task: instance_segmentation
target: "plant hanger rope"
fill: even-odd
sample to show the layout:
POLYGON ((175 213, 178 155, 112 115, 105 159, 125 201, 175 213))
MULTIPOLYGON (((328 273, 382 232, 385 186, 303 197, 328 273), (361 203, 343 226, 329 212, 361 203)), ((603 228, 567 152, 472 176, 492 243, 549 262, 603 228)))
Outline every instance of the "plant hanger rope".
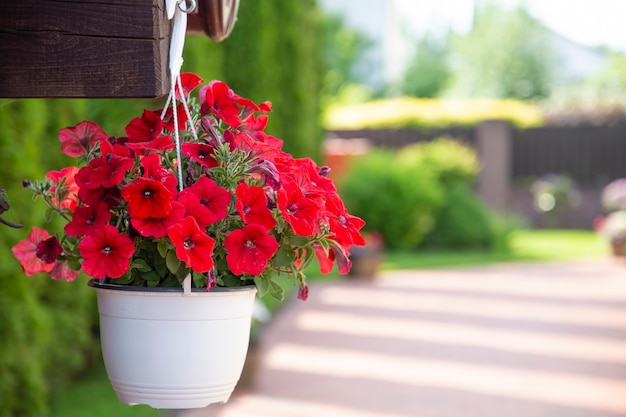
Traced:
MULTIPOLYGON (((179 191, 182 191, 184 187, 183 178, 181 149, 180 136, 178 130, 178 115, 176 103, 176 88, 178 88, 179 96, 187 116, 190 129, 195 141, 199 140, 195 129, 182 85, 180 74, 183 61, 183 52, 187 23, 187 14, 193 11, 196 6, 196 0, 189 0, 189 6, 187 6, 187 0, 165 0, 167 14, 169 19, 173 20, 173 24, 170 47, 169 66, 171 83, 168 98, 161 114, 161 119, 164 119, 168 107, 171 101, 174 132, 174 136, 176 147, 179 191)), ((183 280, 183 290, 186 295, 191 294, 191 276, 190 274, 183 280)))
POLYGON ((180 74, 183 61, 183 52, 187 23, 187 14, 193 11, 196 6, 196 0, 189 0, 189 4, 187 7, 187 0, 165 0, 168 18, 173 21, 172 35, 170 45, 169 66, 171 83, 168 97, 161 114, 161 119, 164 119, 168 107, 171 101, 174 130, 174 135, 178 164, 178 174, 179 190, 182 191, 184 187, 183 181, 180 136, 178 130, 178 113, 176 105, 176 88, 178 88, 179 96, 187 116, 190 129, 195 140, 198 140, 195 128, 192 122, 191 115, 183 89, 180 74))

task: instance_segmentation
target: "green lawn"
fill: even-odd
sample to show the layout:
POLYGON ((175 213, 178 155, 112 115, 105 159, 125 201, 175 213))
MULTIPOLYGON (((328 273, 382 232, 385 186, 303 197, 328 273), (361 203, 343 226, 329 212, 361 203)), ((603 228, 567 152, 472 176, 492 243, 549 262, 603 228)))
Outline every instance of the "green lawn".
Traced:
POLYGON ((427 251, 405 252, 391 252, 386 255, 382 268, 386 270, 401 269, 420 269, 450 267, 500 262, 549 261, 553 261, 606 255, 608 249, 605 243, 593 231, 569 230, 520 230, 513 233, 511 237, 510 250, 506 252, 462 251, 427 251))
MULTIPOLYGON (((418 269, 452 267, 500 262, 547 261, 574 259, 583 257, 606 256, 608 250, 605 243, 601 241, 594 232, 586 231, 547 230, 545 231, 516 231, 511 237, 511 248, 509 252, 447 251, 391 252, 386 254, 382 269, 418 269)), ((87 378, 78 382, 52 400, 50 417, 80 417, 84 416, 97 417, 146 417, 164 415, 164 411, 154 410, 146 406, 129 407, 118 401, 107 379, 102 366, 87 378)), ((311 281, 340 278, 337 273, 321 276, 316 265, 310 267, 307 271, 311 281)), ((283 284, 289 297, 296 290, 292 283, 284 279, 283 284)), ((267 298, 268 307, 272 310, 279 308, 280 304, 267 298)))

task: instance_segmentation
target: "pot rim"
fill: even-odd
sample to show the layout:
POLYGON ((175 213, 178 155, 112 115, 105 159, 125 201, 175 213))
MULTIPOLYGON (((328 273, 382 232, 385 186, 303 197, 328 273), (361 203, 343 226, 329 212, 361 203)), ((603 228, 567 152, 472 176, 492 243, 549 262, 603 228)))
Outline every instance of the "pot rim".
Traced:
MULTIPOLYGON (((102 289, 118 291, 142 292, 159 293, 183 293, 184 291, 182 287, 144 287, 124 285, 109 283, 104 283, 97 279, 90 279, 87 285, 95 289, 102 289)), ((225 292, 234 292, 246 290, 256 289, 256 285, 243 285, 245 286, 233 287, 213 287, 208 291, 204 288, 191 288, 192 293, 202 293, 225 292)))

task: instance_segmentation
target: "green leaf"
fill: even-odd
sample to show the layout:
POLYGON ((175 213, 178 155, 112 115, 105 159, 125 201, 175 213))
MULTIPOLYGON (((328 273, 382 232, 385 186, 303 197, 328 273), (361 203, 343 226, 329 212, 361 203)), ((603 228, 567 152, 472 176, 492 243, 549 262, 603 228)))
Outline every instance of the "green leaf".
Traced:
POLYGON ((270 285, 269 292, 270 295, 276 299, 282 302, 284 299, 284 289, 278 284, 274 281, 272 280, 268 280, 270 285))
POLYGON ((179 267, 178 271, 176 271, 175 275, 181 285, 187 276, 190 274, 191 270, 187 268, 181 263, 180 267, 179 267))
POLYGON ((148 272, 153 271, 153 268, 143 259, 134 259, 131 265, 131 268, 135 269, 140 272, 144 273, 148 272))
POLYGON ((159 254, 162 258, 165 258, 167 254, 169 248, 169 244, 164 240, 160 240, 157 245, 157 249, 159 254))
POLYGON ((260 277, 262 276, 255 276, 254 279, 255 284, 257 288, 258 296, 260 298, 261 298, 266 294, 267 294, 270 289, 270 280, 266 278, 260 277))
POLYGON ((181 284, 178 281, 173 275, 168 275, 160 282, 160 286, 163 287, 175 288, 180 287, 181 284))
POLYGON ((132 274, 130 268, 126 273, 126 274, 121 277, 114 280, 113 282, 116 284, 125 285, 130 284, 133 280, 132 274))
POLYGON ((200 273, 194 271, 192 274, 193 283, 196 288, 201 288, 206 287, 207 283, 207 278, 206 274, 200 273))
POLYGON ((175 251, 176 250, 170 250, 171 251, 168 251, 165 260, 166 258, 166 264, 167 268, 172 274, 176 274, 180 266, 181 262, 177 257, 175 251))
POLYGON ((289 238, 290 244, 297 247, 302 247, 306 246, 309 242, 310 238, 302 236, 293 236, 289 238))
POLYGON ((233 287, 240 286, 241 284, 241 279, 238 277, 231 274, 230 274, 223 276, 221 280, 221 285, 228 287, 233 287))
POLYGON ((160 279, 160 277, 156 271, 152 270, 152 271, 139 274, 141 278, 147 281, 157 281, 157 283, 160 279))
POLYGON ((327 239, 320 239, 318 242, 323 249, 326 254, 328 254, 330 248, 329 243, 327 239))
POLYGON ((157 287, 159 285, 159 281, 157 280, 158 281, 151 280, 147 280, 146 283, 148 287, 157 287))
POLYGON ((287 266, 293 263, 294 259, 294 252, 291 247, 287 245, 284 245, 279 248, 274 258, 274 266, 278 268, 287 266))
POLYGON ((163 261, 157 262, 155 263, 154 268, 162 278, 169 274, 168 273, 168 269, 166 264, 165 259, 160 259, 163 261))
POLYGON ((76 271, 80 270, 81 266, 80 262, 76 259, 71 259, 67 261, 68 265, 72 270, 76 271))

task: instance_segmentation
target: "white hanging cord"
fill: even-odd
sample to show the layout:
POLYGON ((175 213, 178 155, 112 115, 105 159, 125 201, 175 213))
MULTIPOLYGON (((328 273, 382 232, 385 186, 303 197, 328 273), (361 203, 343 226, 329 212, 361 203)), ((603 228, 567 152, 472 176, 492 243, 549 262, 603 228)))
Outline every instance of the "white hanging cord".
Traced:
MULTIPOLYGON (((194 139, 197 141, 197 134, 192 122, 191 115, 183 88, 180 73, 183 61, 182 55, 187 25, 187 14, 195 9, 196 4, 195 0, 189 0, 189 7, 186 7, 188 0, 165 0, 167 13, 169 20, 174 19, 173 24, 170 48, 169 66, 171 82, 169 94, 161 115, 162 120, 171 101, 174 132, 174 137, 176 145, 176 151, 178 163, 178 174, 179 190, 182 191, 184 187, 183 180, 181 148, 178 125, 178 116, 176 102, 176 87, 178 87, 180 100, 183 104, 194 139)), ((190 295, 192 283, 191 273, 183 280, 183 291, 185 295, 190 295)))
MULTIPOLYGON (((170 102, 172 103, 172 107, 174 128, 174 135, 178 165, 178 174, 179 190, 182 191, 184 187, 183 180, 182 162, 180 138, 178 130, 178 117, 175 98, 176 94, 176 88, 178 85, 181 100, 190 120, 190 114, 182 87, 182 83, 180 79, 180 73, 183 61, 182 55, 187 25, 187 13, 191 12, 195 7, 195 0, 189 0, 190 6, 186 7, 187 3, 186 0, 165 0, 167 14, 169 19, 173 20, 173 24, 170 47, 169 66, 171 83, 169 95, 161 116, 162 119, 170 102)), ((195 129, 191 127, 195 139, 196 137, 195 129)))

